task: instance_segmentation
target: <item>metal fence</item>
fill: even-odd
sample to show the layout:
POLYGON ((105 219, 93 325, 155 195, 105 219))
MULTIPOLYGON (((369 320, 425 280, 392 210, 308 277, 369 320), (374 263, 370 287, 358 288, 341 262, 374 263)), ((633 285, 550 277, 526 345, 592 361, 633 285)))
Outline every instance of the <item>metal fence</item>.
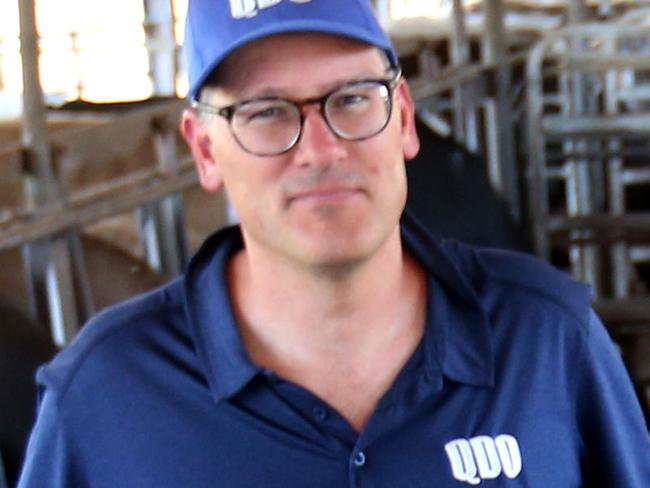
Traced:
POLYGON ((632 197, 650 189, 650 35, 645 22, 631 23, 625 19, 614 22, 573 26, 550 33, 530 51, 527 63, 527 128, 529 204, 536 253, 550 260, 553 252, 564 251, 571 271, 576 278, 590 283, 599 297, 625 298, 631 296, 635 288, 635 265, 650 262, 650 206, 631 206, 632 197))
MULTIPOLYGON (((451 26, 446 34, 435 33, 436 42, 418 42, 416 54, 420 76, 410 80, 420 115, 449 132, 456 141, 485 156, 492 185, 508 203, 514 217, 531 223, 536 251, 545 258, 567 265, 577 278, 590 282, 601 298, 620 299, 634 297, 636 268, 650 260, 650 213, 630 208, 631 195, 650 182, 648 131, 650 127, 650 32, 644 24, 648 11, 638 11, 605 23, 569 27, 551 31, 531 49, 520 37, 516 49, 505 23, 504 6, 500 0, 487 0, 481 5, 483 21, 481 33, 470 32, 465 3, 454 0, 451 6, 451 26), (516 138, 519 121, 525 121, 525 143, 516 138), (439 48, 444 45, 446 64, 440 63, 439 48), (517 158, 517 152, 527 154, 526 162, 517 158)), ((174 101, 116 117, 102 125, 48 136, 38 71, 38 38, 34 26, 33 1, 21 1, 23 23, 21 27, 25 89, 25 124, 22 143, 3 149, 0 158, 5 178, 12 174, 24 187, 25 207, 0 215, 0 248, 23 245, 34 309, 39 317, 52 321, 60 344, 67 342, 94 307, 89 303, 82 262, 78 260, 78 231, 87 224, 129 210, 138 212, 149 265, 177 273, 187 257, 180 192, 197 182, 189 157, 179 146, 174 129, 184 102, 174 101), (71 161, 100 166, 117 152, 124 154, 146 139, 154 149, 151 165, 83 190, 67 191, 60 178, 71 161)), ((152 77, 159 93, 176 93, 179 61, 171 4, 168 0, 148 0, 143 3, 152 77)), ((568 19, 584 16, 578 1, 570 3, 568 19)), ((636 310, 642 316, 645 309, 626 306, 619 314, 636 310)))

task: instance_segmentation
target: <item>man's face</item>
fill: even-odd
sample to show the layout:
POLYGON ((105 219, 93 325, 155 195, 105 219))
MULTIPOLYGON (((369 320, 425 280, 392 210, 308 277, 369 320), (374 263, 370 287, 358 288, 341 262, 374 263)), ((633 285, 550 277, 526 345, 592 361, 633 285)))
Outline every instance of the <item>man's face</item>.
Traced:
MULTIPOLYGON (((404 158, 414 157, 420 147, 414 127, 412 102, 406 85, 402 80, 395 89, 392 114, 387 126, 381 133, 362 141, 347 141, 336 136, 327 125, 316 104, 303 108, 304 123, 301 138, 293 148, 284 154, 263 157, 247 153, 235 140, 224 117, 215 116, 199 117, 193 110, 185 113, 182 129, 196 159, 202 186, 212 192, 224 186, 240 219, 247 250, 251 257, 265 256, 282 260, 289 264, 325 270, 359 264, 373 257, 390 238, 399 239, 398 222, 406 200, 406 181, 404 158)), ((218 107, 264 96, 275 96, 296 100, 318 97, 347 82, 365 79, 385 79, 389 77, 385 61, 376 48, 340 37, 316 34, 288 34, 270 37, 250 44, 239 50, 222 65, 220 87, 209 90, 208 103, 218 107)))

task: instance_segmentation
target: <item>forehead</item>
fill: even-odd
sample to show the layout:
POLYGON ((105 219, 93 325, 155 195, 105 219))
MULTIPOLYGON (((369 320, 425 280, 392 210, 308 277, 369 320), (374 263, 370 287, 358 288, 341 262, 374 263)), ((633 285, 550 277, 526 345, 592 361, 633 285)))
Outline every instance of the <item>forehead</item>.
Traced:
POLYGON ((320 86, 324 87, 358 77, 382 76, 387 66, 386 61, 377 47, 349 38, 327 34, 309 33, 286 33, 272 36, 255 41, 240 48, 230 55, 220 66, 214 80, 221 90, 241 96, 263 89, 280 89, 285 85, 290 85, 292 90, 296 89, 295 85, 298 81, 299 87, 320 86))

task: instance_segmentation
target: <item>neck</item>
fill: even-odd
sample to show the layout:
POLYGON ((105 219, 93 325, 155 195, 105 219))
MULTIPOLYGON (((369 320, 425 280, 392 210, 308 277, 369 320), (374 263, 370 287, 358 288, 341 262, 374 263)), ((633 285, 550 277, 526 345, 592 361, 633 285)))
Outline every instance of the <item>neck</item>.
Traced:
POLYGON ((270 347, 278 347, 298 341, 306 348, 312 340, 317 344, 326 342, 345 343, 356 335, 367 336, 368 328, 378 327, 377 321, 387 316, 387 309, 394 308, 411 274, 411 261, 403 255, 398 231, 370 261, 347 266, 322 266, 308 269, 284 265, 272 259, 266 260, 261 256, 244 251, 235 257, 230 266, 230 283, 237 308, 236 312, 245 331, 265 342, 270 347))
POLYGON ((309 389, 338 408, 357 429, 362 427, 379 399, 417 346, 422 335, 426 302, 426 279, 418 264, 403 251, 398 230, 379 252, 367 262, 356 265, 350 270, 314 270, 307 272, 285 267, 269 266, 243 251, 233 259, 230 269, 230 282, 235 310, 247 351, 255 364, 272 369, 282 376, 309 389), (350 396, 350 389, 364 396, 363 405, 350 406, 341 401, 340 395, 350 396), (340 384, 342 376, 349 380, 347 384, 340 384))

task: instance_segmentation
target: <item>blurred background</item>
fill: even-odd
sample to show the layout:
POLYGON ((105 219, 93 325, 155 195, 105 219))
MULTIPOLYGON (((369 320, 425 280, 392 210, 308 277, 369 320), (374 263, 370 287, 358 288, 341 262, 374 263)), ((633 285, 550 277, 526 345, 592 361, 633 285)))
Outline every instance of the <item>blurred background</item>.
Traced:
MULTIPOLYGON (((410 187, 408 207, 434 234, 471 243, 533 253, 594 288, 594 305, 618 345, 645 409, 650 401, 650 2, 610 0, 375 0, 376 13, 394 41, 416 101, 422 152, 407 165, 410 187)), ((34 413, 34 369, 71 340, 92 313, 181 274, 188 259, 209 233, 236 220, 224 195, 205 195, 199 190, 191 158, 176 129, 188 89, 181 46, 187 0, 2 0, 0 7, 0 488, 13 485, 34 413)), ((229 0, 252 5, 258 0, 229 0)))

